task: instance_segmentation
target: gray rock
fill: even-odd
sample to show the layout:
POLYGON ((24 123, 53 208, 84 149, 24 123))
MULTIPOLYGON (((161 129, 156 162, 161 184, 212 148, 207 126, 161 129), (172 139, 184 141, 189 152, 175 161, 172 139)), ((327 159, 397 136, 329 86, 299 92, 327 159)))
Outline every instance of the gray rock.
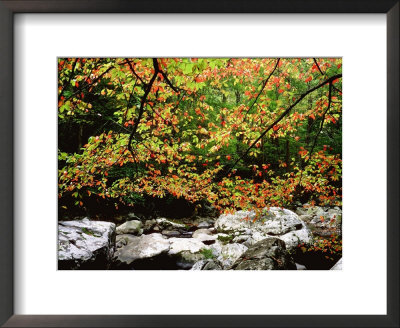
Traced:
POLYGON ((189 270, 193 271, 198 270, 202 270, 202 269, 207 262, 207 260, 201 260, 197 262, 191 267, 191 269, 189 270))
POLYGON ((109 268, 114 250, 115 246, 115 223, 99 221, 91 221, 86 218, 85 219, 74 221, 67 221, 59 222, 58 229, 58 267, 60 270, 69 269, 105 269, 109 268))
POLYGON ((220 254, 217 259, 224 269, 228 269, 248 248, 245 245, 241 244, 229 244, 222 246, 222 248, 220 254))
POLYGON ((342 212, 340 208, 336 206, 333 208, 314 206, 301 210, 306 212, 307 214, 299 216, 300 218, 307 226, 311 230, 313 235, 316 236, 327 237, 333 234, 340 236, 342 235, 342 231, 341 227, 342 221, 342 212))
POLYGON ((205 229, 210 227, 210 224, 208 222, 204 221, 201 222, 196 226, 200 229, 205 229))
POLYGON ((189 251, 185 251, 181 252, 175 256, 177 258, 176 263, 177 267, 181 269, 187 270, 192 268, 194 264, 204 259, 205 258, 203 254, 199 253, 192 253, 189 251))
POLYGON ((168 252, 170 248, 170 241, 158 233, 152 233, 154 234, 140 236, 133 239, 126 246, 122 247, 115 252, 114 257, 115 264, 118 266, 121 265, 131 265, 135 261, 160 255, 168 252))
POLYGON ((234 243, 243 243, 247 241, 250 237, 249 235, 238 235, 240 236, 236 236, 232 241, 234 243))
POLYGON ((156 221, 157 224, 160 229, 170 229, 168 228, 177 229, 185 229, 187 228, 186 225, 178 223, 168 220, 165 218, 157 218, 156 221))
POLYGON ((137 237, 137 236, 132 235, 128 234, 123 234, 121 235, 117 235, 116 238, 116 248, 120 248, 124 246, 125 246, 131 242, 135 241, 137 237))
POLYGON ((189 231, 182 231, 181 233, 181 237, 184 238, 191 238, 193 234, 193 232, 189 231))
POLYGON ((204 248, 208 248, 203 242, 195 238, 177 238, 173 237, 173 238, 168 239, 170 243, 170 248, 168 252, 169 255, 174 255, 180 253, 184 251, 188 251, 193 254, 193 253, 197 253, 199 252, 204 248))
POLYGON ((196 238, 197 236, 206 234, 207 235, 212 235, 212 232, 208 229, 199 229, 195 231, 194 231, 192 235, 193 238, 196 238))
POLYGON ((298 270, 307 270, 307 269, 304 265, 296 263, 295 263, 297 271, 298 270))
POLYGON ((214 260, 209 259, 207 260, 201 260, 195 263, 190 270, 223 270, 223 269, 220 264, 214 261, 214 260))
POLYGON ((329 270, 342 270, 342 257, 341 259, 329 270))
POLYGON ((148 220, 144 221, 143 227, 143 231, 144 233, 148 233, 152 231, 156 224, 156 220, 152 219, 153 220, 148 220))
POLYGON ((298 216, 293 212, 288 210, 275 207, 263 209, 262 215, 258 219, 254 221, 256 215, 254 211, 239 211, 234 214, 221 215, 215 222, 215 228, 219 231, 235 234, 234 235, 251 233, 251 237, 244 242, 245 246, 250 246, 264 239, 270 238, 274 236, 279 238, 285 241, 287 248, 292 249, 302 243, 307 244, 312 241, 312 237, 311 233, 304 222, 300 220, 298 216))
POLYGON ((175 230, 164 230, 162 231, 162 235, 163 235, 167 237, 178 237, 180 236, 180 232, 175 230))
POLYGON ((216 235, 212 235, 210 231, 206 229, 198 229, 200 230, 196 230, 193 234, 193 238, 195 238, 199 240, 208 245, 214 243, 218 236, 216 235))
POLYGON ((143 232, 142 226, 142 222, 137 220, 133 220, 131 221, 127 221, 121 225, 119 225, 116 229, 116 233, 119 235, 124 234, 141 235, 143 232))
POLYGON ((128 213, 127 216, 127 220, 137 220, 141 221, 141 219, 133 213, 128 213))
POLYGON ((311 215, 307 215, 308 214, 304 215, 299 215, 299 219, 306 223, 306 224, 311 222, 313 218, 313 216, 311 215))
POLYGON ((291 257, 286 250, 285 243, 281 240, 277 238, 270 238, 260 241, 252 246, 238 258, 232 266, 232 269, 237 270, 296 270, 296 266, 291 257))
POLYGON ((214 225, 215 229, 219 232, 223 232, 228 233, 237 231, 245 233, 249 229, 251 228, 251 220, 255 218, 255 211, 238 211, 234 214, 222 214, 216 221, 214 225))
POLYGON ((218 263, 213 260, 208 260, 206 264, 203 266, 202 270, 223 270, 222 266, 218 263))

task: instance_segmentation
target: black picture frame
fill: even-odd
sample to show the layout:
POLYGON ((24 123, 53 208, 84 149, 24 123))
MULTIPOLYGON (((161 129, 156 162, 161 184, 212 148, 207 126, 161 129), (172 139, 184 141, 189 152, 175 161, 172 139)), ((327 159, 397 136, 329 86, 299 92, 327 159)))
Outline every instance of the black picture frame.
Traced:
POLYGON ((399 327, 399 172, 399 0, 274 0, 270 1, 250 0, 208 0, 196 1, 174 0, 133 1, 123 0, 57 0, 20 1, 16 0, 0 0, 0 150, 0 323, 7 327, 198 327, 202 326, 211 327, 390 327, 399 327), (13 111, 13 22, 15 13, 385 13, 387 17, 387 243, 387 315, 289 315, 273 315, 239 316, 215 315, 211 316, 163 315, 152 316, 132 315, 105 316, 97 315, 14 315, 13 247, 14 165, 13 160, 14 150, 13 135, 18 132, 17 126, 14 130, 13 111))

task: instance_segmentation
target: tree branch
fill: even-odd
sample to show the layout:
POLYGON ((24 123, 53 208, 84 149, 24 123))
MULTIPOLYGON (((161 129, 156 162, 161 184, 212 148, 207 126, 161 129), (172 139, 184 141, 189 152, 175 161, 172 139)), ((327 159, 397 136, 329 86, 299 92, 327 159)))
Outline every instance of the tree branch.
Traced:
POLYGON ((167 83, 171 88, 171 89, 177 93, 179 93, 179 90, 184 90, 176 87, 175 87, 169 79, 166 73, 162 70, 160 71, 162 75, 166 81, 167 83))
POLYGON ((322 87, 328 83, 331 84, 334 80, 339 78, 342 77, 342 74, 337 74, 339 75, 335 75, 324 81, 315 87, 310 89, 304 93, 291 105, 270 125, 268 127, 248 148, 235 162, 229 169, 225 175, 229 174, 232 170, 239 162, 242 158, 247 155, 251 148, 253 148, 257 143, 264 136, 292 110, 301 100, 309 94, 318 89, 322 87))
MULTIPOLYGON (((134 68, 131 63, 133 63, 127 59, 126 58, 126 62, 124 62, 124 64, 126 63, 128 64, 131 71, 135 76, 142 84, 142 85, 146 86, 147 85, 142 79, 135 71, 134 68)), ((121 65, 121 64, 122 63, 118 64, 121 65)))
POLYGON ((245 116, 246 118, 246 116, 254 106, 256 102, 257 102, 259 97, 263 91, 270 78, 275 71, 279 63, 280 59, 281 58, 278 58, 274 68, 273 69, 264 82, 261 89, 257 95, 256 98, 252 104, 247 111, 246 110, 245 116))
POLYGON ((313 141, 313 144, 309 152, 308 159, 304 161, 301 165, 301 172, 300 177, 295 189, 301 184, 304 168, 305 166, 311 158, 313 152, 316 145, 317 140, 319 136, 322 131, 325 119, 325 117, 331 106, 331 102, 332 88, 333 86, 331 81, 329 85, 328 105, 326 110, 324 111, 321 122, 320 127, 313 141))
POLYGON ((132 147, 132 141, 134 136, 136 132, 141 119, 144 111, 144 106, 147 100, 147 97, 157 76, 159 72, 159 70, 158 63, 156 58, 153 58, 153 61, 154 73, 149 83, 146 85, 145 92, 141 99, 138 117, 135 121, 135 124, 130 134, 128 144, 128 149, 134 157, 134 153, 132 147))

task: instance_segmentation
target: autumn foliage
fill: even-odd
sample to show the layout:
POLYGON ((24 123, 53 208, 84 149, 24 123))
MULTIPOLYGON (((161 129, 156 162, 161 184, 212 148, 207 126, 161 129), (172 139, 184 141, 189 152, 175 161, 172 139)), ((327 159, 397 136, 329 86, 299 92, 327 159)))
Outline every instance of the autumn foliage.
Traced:
POLYGON ((66 199, 73 199, 74 206, 84 208, 93 196, 116 206, 134 206, 144 197, 184 199, 191 203, 208 202, 221 211, 278 206, 289 207, 297 201, 321 205, 341 205, 341 133, 342 115, 341 58, 251 58, 212 58, 59 58, 58 65, 59 168, 59 196, 61 206, 66 199))

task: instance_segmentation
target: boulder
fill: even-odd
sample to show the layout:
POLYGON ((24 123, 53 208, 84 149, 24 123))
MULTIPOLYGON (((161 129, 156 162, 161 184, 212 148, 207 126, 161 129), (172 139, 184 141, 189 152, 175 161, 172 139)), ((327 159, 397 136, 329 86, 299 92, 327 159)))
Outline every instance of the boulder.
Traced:
POLYGON ((120 248, 127 245, 128 244, 134 241, 137 237, 133 235, 127 234, 123 234, 121 235, 117 235, 116 238, 116 248, 120 248))
POLYGON ((73 221, 65 221, 59 222, 58 229, 58 269, 62 270, 71 269, 108 269, 110 265, 115 246, 115 223, 99 221, 91 221, 85 217, 85 219, 73 221))
POLYGON ((197 236, 206 234, 207 235, 212 235, 212 232, 208 229, 199 229, 195 231, 194 231, 192 235, 193 238, 197 238, 197 236))
POLYGON ((333 234, 340 236, 342 235, 342 231, 341 227, 342 221, 342 211, 338 206, 332 207, 326 207, 315 206, 311 207, 300 207, 296 209, 296 212, 301 214, 299 218, 303 221, 312 232, 314 236, 328 237, 333 234))
POLYGON ((295 263, 297 271, 298 270, 307 270, 306 266, 303 265, 298 263, 295 263))
POLYGON ((184 251, 182 252, 181 252, 175 256, 176 260, 176 266, 180 269, 187 270, 192 268, 194 264, 204 259, 204 255, 200 252, 196 253, 192 253, 189 251, 184 251))
POLYGON ((210 227, 210 224, 208 222, 204 221, 201 222, 196 226, 200 229, 205 229, 210 227))
POLYGON ((162 236, 163 235, 169 238, 170 237, 176 237, 180 236, 180 232, 175 230, 163 230, 162 232, 162 236))
POLYGON ((170 257, 175 259, 177 267, 181 269, 189 269, 197 262, 201 260, 205 259, 203 252, 209 249, 202 241, 196 238, 170 238, 170 249, 168 253, 170 257))
POLYGON ((152 231, 156 224, 156 220, 152 219, 150 220, 145 220, 143 226, 143 233, 148 233, 152 231))
POLYGON ((197 239, 201 241, 206 244, 213 244, 217 238, 217 235, 212 235, 211 231, 210 231, 207 229, 199 229, 194 232, 192 236, 197 239))
POLYGON ((217 262, 213 260, 208 260, 206 264, 203 266, 202 270, 223 270, 222 266, 217 262))
POLYGON ((234 237, 232 241, 234 243, 243 243, 249 240, 250 236, 248 235, 241 235, 234 237))
POLYGON ((202 270, 202 269, 207 262, 207 260, 201 260, 197 262, 192 266, 193 267, 189 270, 193 271, 200 270, 202 270))
POLYGON ((241 232, 246 233, 247 229, 251 228, 251 222, 255 217, 255 211, 238 211, 233 214, 222 214, 215 222, 214 226, 218 232, 230 233, 235 232, 241 232))
POLYGON ((329 270, 342 270, 342 258, 338 259, 340 260, 329 270))
POLYGON ((303 221, 300 220, 297 214, 289 210, 276 207, 271 207, 263 209, 259 218, 256 219, 256 213, 253 211, 239 211, 234 214, 221 215, 215 223, 215 227, 218 231, 233 234, 237 241, 243 242, 246 246, 250 246, 264 239, 274 237, 279 238, 287 243, 287 248, 292 249, 303 243, 306 244, 310 243, 312 239, 311 233, 303 221), (251 234, 251 238, 246 239, 239 236, 251 234))
POLYGON ((156 221, 158 227, 163 230, 164 229, 182 229, 186 230, 187 226, 185 224, 177 223, 174 222, 166 219, 167 218, 157 218, 156 221))
POLYGON ((184 251, 188 251, 193 254, 193 253, 197 253, 201 251, 203 248, 207 248, 207 246, 201 241, 195 238, 176 238, 174 237, 169 239, 170 243, 170 248, 168 252, 169 255, 174 255, 180 253, 184 251))
POLYGON ((222 246, 220 253, 220 254, 217 259, 218 261, 224 269, 226 269, 230 268, 233 263, 248 249, 245 245, 236 243, 234 244, 229 244, 222 246))
POLYGON ((169 240, 158 233, 154 233, 147 235, 142 235, 139 237, 133 237, 127 245, 118 249, 117 250, 114 255, 114 259, 116 266, 129 266, 136 261, 157 256, 164 253, 168 252, 170 248, 170 244, 169 240))
POLYGON ((119 235, 124 234, 141 235, 143 232, 142 226, 142 222, 137 220, 130 220, 132 221, 127 221, 116 228, 116 233, 119 235))
POLYGON ((213 260, 209 259, 207 260, 201 260, 195 263, 190 270, 222 270, 222 269, 221 265, 213 260))
POLYGON ((296 270, 296 266, 293 260, 286 250, 285 243, 281 240, 277 238, 268 238, 270 239, 265 239, 253 245, 242 254, 235 262, 230 269, 239 270, 296 270))

